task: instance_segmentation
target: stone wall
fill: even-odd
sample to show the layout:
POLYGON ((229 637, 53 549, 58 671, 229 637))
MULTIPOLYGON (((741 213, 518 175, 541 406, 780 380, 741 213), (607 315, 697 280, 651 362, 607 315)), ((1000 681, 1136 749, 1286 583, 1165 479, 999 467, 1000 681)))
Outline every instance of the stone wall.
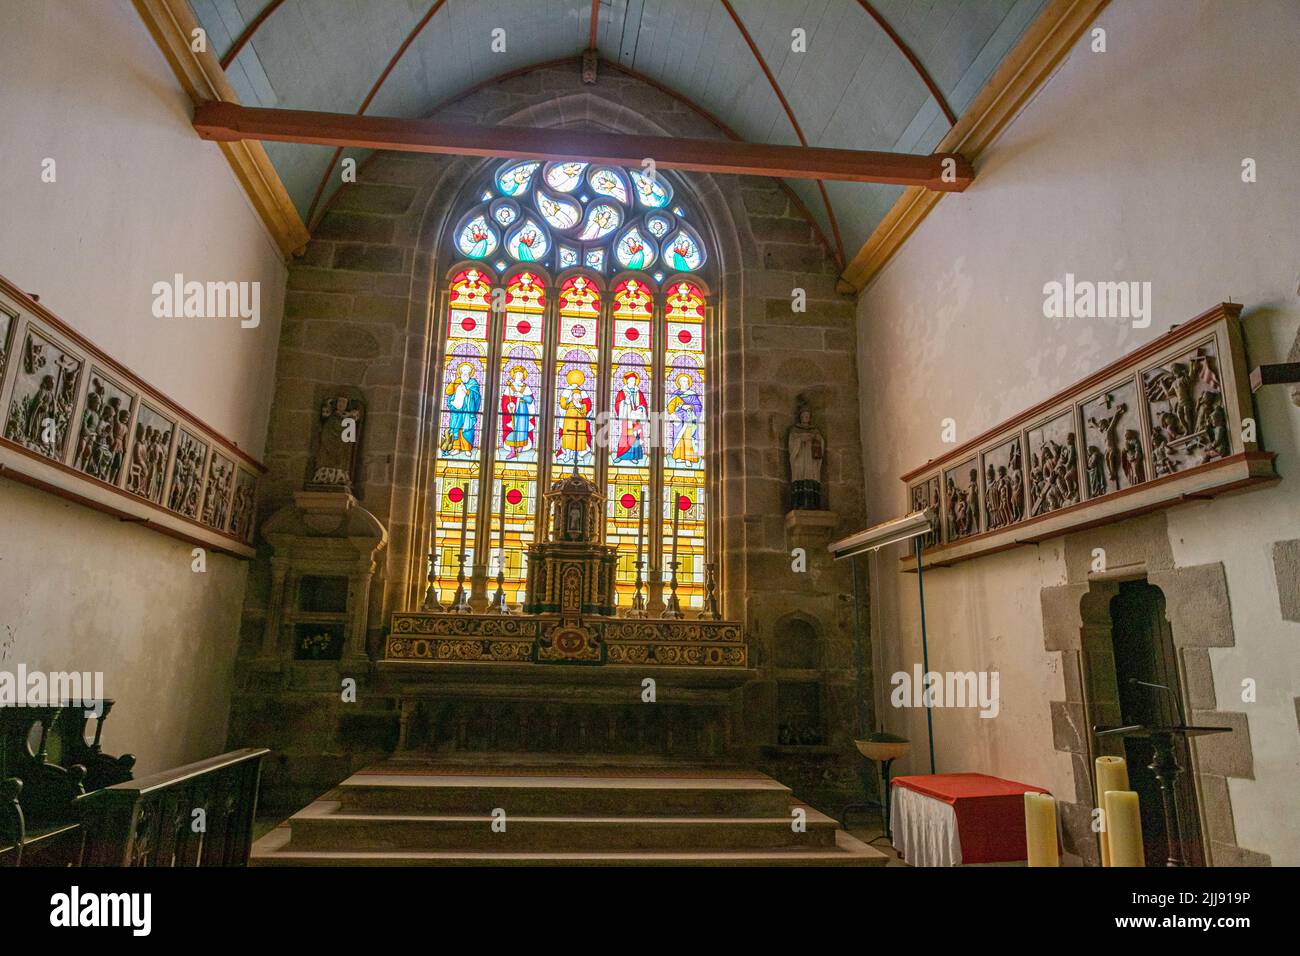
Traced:
MULTIPOLYGON (((708 218, 720 364, 711 371, 721 431, 721 583, 725 614, 745 621, 758 678, 746 692, 746 727, 751 759, 799 786, 802 798, 837 802, 857 786, 852 736, 855 705, 849 569, 829 563, 823 544, 836 527, 821 529, 815 542, 793 540, 785 526, 788 472, 783 443, 800 395, 809 402, 829 444, 825 490, 842 532, 862 523, 854 302, 836 292, 838 267, 786 190, 773 180, 685 174, 691 203, 708 218), (832 733, 826 746, 782 751, 776 744, 773 652, 783 635, 777 623, 797 611, 816 632, 824 718, 832 733), (791 548, 808 548, 807 572, 792 571, 791 548), (796 288, 806 294, 807 312, 792 311, 796 288)), ((438 362, 429 321, 443 274, 455 259, 443 242, 447 217, 458 214, 462 188, 484 163, 460 158, 380 153, 362 163, 358 182, 339 189, 301 260, 291 266, 260 507, 265 517, 286 504, 306 480, 320 400, 338 386, 359 386, 368 404, 358 497, 389 529, 390 543, 371 597, 370 651, 376 653, 390 612, 407 608, 422 588, 423 533, 431 418, 425 383, 438 362)), ((664 135, 721 138, 723 134, 689 106, 624 74, 604 70, 595 86, 581 84, 577 64, 536 70, 478 91, 434 114, 449 121, 593 128, 664 135)), ((384 733, 368 738, 373 748, 345 754, 334 722, 323 720, 303 738, 278 734, 276 747, 302 770, 279 764, 285 780, 316 782, 318 791, 383 748, 384 733)), ((232 743, 255 738, 294 682, 313 683, 299 664, 277 675, 245 666, 241 683, 251 697, 236 712, 232 743)), ((265 554, 254 565, 245 611, 243 651, 254 655, 260 643, 270 577, 265 554)))

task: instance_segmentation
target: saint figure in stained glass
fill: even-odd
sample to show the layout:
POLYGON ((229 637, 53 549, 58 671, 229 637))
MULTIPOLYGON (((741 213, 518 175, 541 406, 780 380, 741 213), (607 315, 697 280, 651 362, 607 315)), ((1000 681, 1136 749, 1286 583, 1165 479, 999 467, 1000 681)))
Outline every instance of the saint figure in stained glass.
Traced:
POLYGON ((559 436, 560 461, 567 455, 574 462, 590 448, 592 438, 589 418, 593 407, 591 398, 584 389, 586 374, 580 369, 571 369, 566 376, 566 389, 560 393, 559 405, 563 412, 560 423, 559 436))
POLYGON ((676 376, 674 389, 665 409, 670 418, 672 433, 671 458, 680 465, 692 465, 699 462, 698 441, 698 427, 703 408, 701 400, 695 389, 691 375, 683 373, 676 376))
POLYGON ((630 371, 623 375, 623 383, 616 400, 615 411, 619 426, 618 441, 614 462, 640 463, 645 457, 646 451, 645 423, 648 419, 648 407, 640 386, 640 375, 630 371))
POLYGON ((510 449, 509 459, 516 458, 521 451, 532 447, 535 435, 534 398, 533 391, 527 381, 527 370, 520 365, 510 370, 510 377, 503 389, 501 407, 503 444, 510 449))
POLYGON ((457 367, 456 378, 445 387, 447 406, 451 413, 448 425, 443 434, 441 445, 443 453, 469 455, 475 449, 478 414, 481 407, 481 395, 479 382, 474 376, 474 366, 466 362, 457 367))

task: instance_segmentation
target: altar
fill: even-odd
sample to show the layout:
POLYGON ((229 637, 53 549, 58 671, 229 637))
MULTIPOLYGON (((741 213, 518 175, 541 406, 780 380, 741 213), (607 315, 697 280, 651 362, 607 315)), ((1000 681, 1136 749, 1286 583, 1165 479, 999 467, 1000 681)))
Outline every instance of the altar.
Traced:
POLYGON ((555 481, 547 494, 546 539, 529 546, 527 584, 522 609, 508 608, 500 590, 488 610, 473 610, 463 580, 449 608, 441 605, 432 589, 421 610, 393 612, 379 669, 400 686, 401 716, 398 750, 480 752, 505 751, 657 755, 700 758, 725 757, 739 745, 740 687, 752 677, 742 625, 721 619, 711 577, 703 609, 688 616, 675 602, 675 580, 663 616, 650 617, 639 599, 624 616, 617 613, 613 588, 617 549, 599 541, 604 499, 590 480, 575 473, 555 481))

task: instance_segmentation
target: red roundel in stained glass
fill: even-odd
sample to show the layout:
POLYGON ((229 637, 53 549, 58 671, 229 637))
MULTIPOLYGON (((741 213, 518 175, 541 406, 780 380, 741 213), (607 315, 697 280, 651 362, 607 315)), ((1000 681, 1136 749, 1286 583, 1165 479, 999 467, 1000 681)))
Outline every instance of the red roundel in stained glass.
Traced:
POLYGON ((685 511, 689 510, 692 505, 691 499, 685 495, 679 495, 677 501, 678 510, 685 511))
POLYGON ((622 495, 620 502, 623 507, 628 510, 632 510, 636 506, 637 502, 636 496, 629 492, 622 495))
POLYGON ((464 332, 469 333, 473 331, 476 328, 477 324, 476 320, 472 317, 467 316, 460 321, 460 326, 464 332))
POLYGON ((527 335, 531 330, 531 324, 526 320, 520 320, 517 324, 517 330, 520 335, 527 335))
POLYGON ((678 334, 679 341, 683 344, 689 344, 693 338, 692 334, 689 330, 683 329, 678 334))
POLYGON ((630 341, 634 341, 639 338, 639 330, 634 327, 628 327, 625 332, 625 338, 630 341))
POLYGON ((506 500, 513 505, 518 505, 522 499, 522 495, 519 489, 509 489, 506 494, 506 500))
POLYGON ((448 499, 454 503, 460 503, 464 497, 464 489, 458 486, 452 488, 448 493, 448 499))

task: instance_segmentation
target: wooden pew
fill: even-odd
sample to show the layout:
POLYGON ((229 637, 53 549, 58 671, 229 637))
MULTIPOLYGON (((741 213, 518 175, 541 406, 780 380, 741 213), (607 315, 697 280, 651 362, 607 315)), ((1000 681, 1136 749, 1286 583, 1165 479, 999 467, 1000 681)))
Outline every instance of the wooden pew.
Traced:
POLYGON ((262 758, 270 751, 265 748, 244 748, 154 775, 93 791, 76 798, 83 836, 81 866, 241 866, 247 863, 252 841, 262 758))

